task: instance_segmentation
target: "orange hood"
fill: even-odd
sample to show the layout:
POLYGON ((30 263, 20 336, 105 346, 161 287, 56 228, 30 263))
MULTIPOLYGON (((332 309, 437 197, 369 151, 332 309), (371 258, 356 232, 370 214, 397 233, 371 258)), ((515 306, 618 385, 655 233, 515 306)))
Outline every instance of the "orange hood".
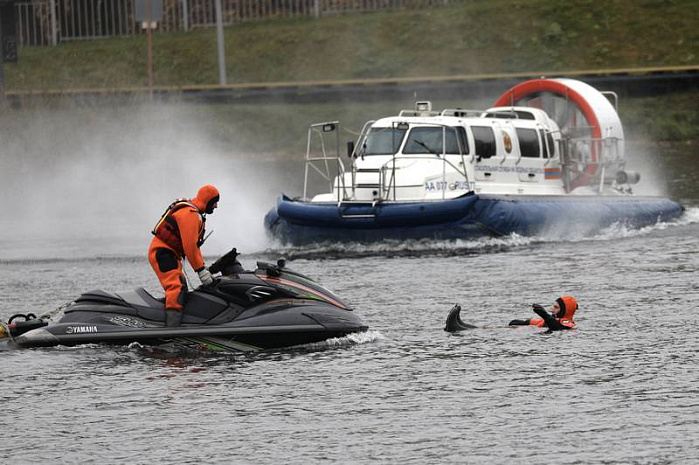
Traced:
POLYGON ((220 196, 218 189, 212 185, 205 185, 198 190, 196 197, 192 198, 191 201, 201 212, 212 213, 213 211, 213 205, 219 200, 220 196))
POLYGON ((555 301, 559 304, 561 310, 556 317, 560 319, 566 319, 574 322, 574 315, 578 308, 577 302, 575 298, 571 296, 562 296, 555 301))

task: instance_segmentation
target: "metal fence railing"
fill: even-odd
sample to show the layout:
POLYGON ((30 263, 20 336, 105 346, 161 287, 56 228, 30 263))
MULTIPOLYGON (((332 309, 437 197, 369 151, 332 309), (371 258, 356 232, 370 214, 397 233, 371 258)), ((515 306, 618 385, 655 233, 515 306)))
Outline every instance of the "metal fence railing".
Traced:
MULTIPOLYGON (((135 19, 135 0, 24 0, 16 3, 17 41, 21 46, 37 46, 54 45, 64 41, 85 40, 119 36, 129 36, 144 33, 135 19)), ((221 0, 224 25, 250 21, 296 17, 319 17, 324 15, 374 11, 402 8, 424 8, 461 0, 221 0)), ((156 32, 186 31, 196 28, 206 28, 215 26, 215 0, 163 0, 163 16, 156 32)))

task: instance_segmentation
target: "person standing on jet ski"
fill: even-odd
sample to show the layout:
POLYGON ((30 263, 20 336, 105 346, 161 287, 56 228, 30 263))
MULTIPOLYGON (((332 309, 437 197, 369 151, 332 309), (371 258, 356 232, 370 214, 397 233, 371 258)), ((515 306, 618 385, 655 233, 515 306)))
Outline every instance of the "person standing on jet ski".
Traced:
POLYGON ((198 190, 196 197, 189 199, 177 199, 167 209, 152 231, 154 237, 150 244, 148 255, 149 261, 165 291, 166 320, 167 326, 179 326, 182 318, 184 295, 187 291, 187 284, 182 272, 182 259, 186 257, 203 285, 213 284, 213 277, 206 267, 200 249, 204 241, 206 214, 211 214, 217 207, 220 196, 217 188, 211 185, 205 185, 198 190))
POLYGON ((541 327, 548 327, 551 331, 562 330, 575 329, 574 315, 578 308, 577 300, 571 296, 562 296, 555 301, 552 307, 552 311, 549 315, 541 305, 533 304, 533 310, 541 318, 533 318, 522 320, 513 320, 509 322, 509 326, 516 326, 525 325, 541 327))

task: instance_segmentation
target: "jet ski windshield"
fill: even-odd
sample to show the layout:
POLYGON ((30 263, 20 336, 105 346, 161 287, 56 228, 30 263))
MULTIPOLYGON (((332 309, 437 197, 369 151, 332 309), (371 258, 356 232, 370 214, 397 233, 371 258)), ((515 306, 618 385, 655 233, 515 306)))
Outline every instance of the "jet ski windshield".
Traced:
POLYGON ((292 294, 295 298, 301 298, 324 301, 343 309, 348 310, 352 309, 343 301, 326 288, 320 285, 308 277, 302 274, 283 267, 284 263, 280 260, 276 266, 265 262, 258 262, 255 276, 264 281, 271 286, 277 289, 281 289, 292 294))
MULTIPOLYGON (((233 296, 239 293, 240 279, 246 275, 252 274, 271 288, 266 290, 261 286, 246 291, 247 295, 253 298, 262 299, 266 297, 283 296, 302 299, 320 300, 346 310, 351 310, 351 307, 329 290, 316 282, 311 278, 286 267, 286 260, 282 258, 274 264, 258 260, 256 270, 252 272, 245 270, 237 259, 239 255, 235 247, 209 267, 211 273, 221 273, 223 277, 217 289, 233 296)), ((206 287, 201 289, 206 291, 206 287)))

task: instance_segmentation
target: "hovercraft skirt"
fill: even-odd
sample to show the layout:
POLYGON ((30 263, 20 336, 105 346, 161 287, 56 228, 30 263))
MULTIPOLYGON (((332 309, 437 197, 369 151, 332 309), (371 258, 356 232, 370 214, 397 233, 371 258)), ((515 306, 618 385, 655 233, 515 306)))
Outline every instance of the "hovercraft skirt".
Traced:
POLYGON ((550 230, 562 232, 572 227, 577 234, 591 233, 614 223, 620 223, 637 228, 676 218, 682 214, 684 208, 676 202, 663 198, 619 196, 590 196, 552 195, 540 196, 478 195, 470 193, 453 199, 422 202, 383 202, 375 204, 350 204, 339 206, 335 203, 315 203, 293 200, 285 196, 279 198, 276 206, 269 211, 265 219, 265 227, 270 234, 284 243, 297 244, 330 241, 371 242, 384 239, 471 239, 480 237, 516 234, 527 236, 540 234, 550 230))

